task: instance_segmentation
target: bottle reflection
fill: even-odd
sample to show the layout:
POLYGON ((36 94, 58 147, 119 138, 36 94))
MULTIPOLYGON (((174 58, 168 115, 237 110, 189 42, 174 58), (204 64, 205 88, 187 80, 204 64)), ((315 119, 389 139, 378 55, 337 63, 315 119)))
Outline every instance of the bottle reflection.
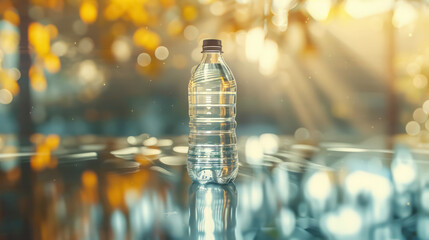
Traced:
POLYGON ((189 192, 190 210, 189 226, 190 228, 190 239, 235 239, 236 216, 237 198, 237 192, 234 184, 232 183, 226 185, 208 184, 204 185, 195 183, 190 188, 189 192))

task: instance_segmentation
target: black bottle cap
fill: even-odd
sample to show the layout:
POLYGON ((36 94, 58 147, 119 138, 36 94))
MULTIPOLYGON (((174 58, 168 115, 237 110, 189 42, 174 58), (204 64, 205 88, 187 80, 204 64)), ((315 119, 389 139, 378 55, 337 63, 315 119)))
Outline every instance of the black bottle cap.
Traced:
POLYGON ((221 40, 215 39, 206 39, 204 40, 203 41, 203 48, 202 46, 203 51, 222 51, 222 45, 221 40))

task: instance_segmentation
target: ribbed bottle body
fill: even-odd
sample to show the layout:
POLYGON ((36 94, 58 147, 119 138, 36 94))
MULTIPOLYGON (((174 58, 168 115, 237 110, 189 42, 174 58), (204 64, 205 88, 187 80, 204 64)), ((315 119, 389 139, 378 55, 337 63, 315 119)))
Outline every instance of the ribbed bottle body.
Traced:
POLYGON ((226 64, 222 61, 213 63, 204 61, 197 66, 192 75, 188 88, 189 114, 190 119, 189 124, 190 131, 189 136, 188 165, 188 173, 193 180, 202 183, 212 182, 224 184, 234 180, 237 174, 238 167, 236 127, 236 105, 237 91, 235 79, 226 64))

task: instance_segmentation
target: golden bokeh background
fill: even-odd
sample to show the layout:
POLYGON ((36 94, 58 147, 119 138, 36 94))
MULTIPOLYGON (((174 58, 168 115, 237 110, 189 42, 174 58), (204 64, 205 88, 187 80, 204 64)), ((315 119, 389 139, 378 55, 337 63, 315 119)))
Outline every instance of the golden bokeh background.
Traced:
POLYGON ((0 132, 27 135, 36 133, 66 135, 98 134, 103 135, 135 135, 145 132, 157 136, 187 134, 187 86, 191 68, 200 61, 201 41, 206 38, 218 38, 223 41, 224 55, 235 75, 238 85, 238 135, 248 135, 269 132, 295 135, 297 139, 316 138, 334 139, 359 138, 380 135, 406 134, 425 140, 429 132, 428 69, 429 51, 427 27, 429 20, 429 3, 425 1, 381 0, 368 1, 360 0, 166 0, 2 0, 0 4, 0 123, 0 132))

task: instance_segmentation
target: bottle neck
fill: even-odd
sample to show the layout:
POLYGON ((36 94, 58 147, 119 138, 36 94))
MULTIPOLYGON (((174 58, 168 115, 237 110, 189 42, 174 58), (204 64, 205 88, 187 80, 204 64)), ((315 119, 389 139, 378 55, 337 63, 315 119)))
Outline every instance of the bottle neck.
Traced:
POLYGON ((218 63, 223 63, 224 61, 222 56, 221 51, 204 51, 202 52, 203 54, 201 63, 213 63, 211 64, 218 63))

